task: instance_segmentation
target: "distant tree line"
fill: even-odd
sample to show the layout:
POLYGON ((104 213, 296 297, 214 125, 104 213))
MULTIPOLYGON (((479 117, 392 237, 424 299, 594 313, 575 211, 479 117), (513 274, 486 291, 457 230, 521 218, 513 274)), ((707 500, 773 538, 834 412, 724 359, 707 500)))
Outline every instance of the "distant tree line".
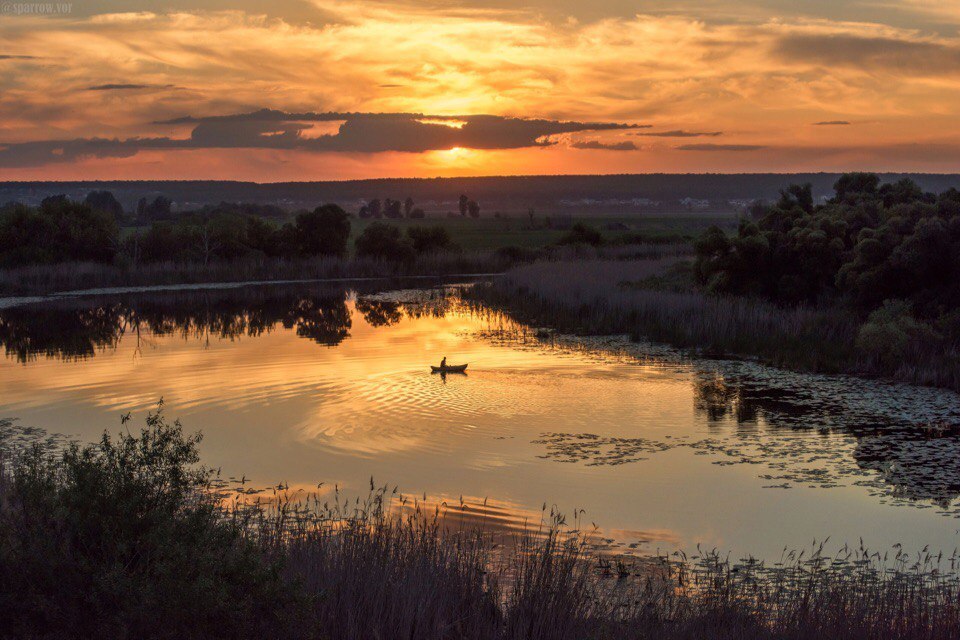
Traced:
MULTIPOLYGON (((344 257, 348 254, 351 229, 350 216, 337 205, 329 204, 297 213, 291 222, 280 224, 265 217, 276 213, 271 208, 258 205, 224 203, 170 216, 169 200, 160 196, 143 207, 139 216, 157 216, 148 228, 122 231, 118 223, 124 219, 123 209, 109 192, 93 192, 82 202, 72 201, 63 195, 45 198, 38 208, 12 203, 0 208, 0 267, 83 261, 131 265, 164 262, 208 263, 257 256, 291 260, 321 256, 344 257)), ((429 253, 456 249, 445 229, 438 226, 412 226, 402 232, 398 227, 375 221, 357 238, 354 247, 356 256, 403 263, 429 253)))
MULTIPOLYGON (((393 219, 409 218, 416 219, 421 219, 426 217, 424 210, 415 206, 415 202, 410 196, 403 201, 388 198, 384 200, 374 199, 361 206, 358 212, 358 217, 362 219, 380 219, 384 218, 393 219)), ((480 205, 474 200, 465 195, 461 195, 458 200, 459 214, 464 217, 468 215, 473 218, 480 218, 480 205)))
MULTIPOLYGON (((152 223, 148 229, 121 234, 118 221, 124 214, 107 192, 94 192, 83 202, 74 202, 63 196, 47 197, 38 208, 12 203, 0 208, 0 266, 7 267, 77 261, 136 263, 163 262, 201 262, 207 264, 214 260, 233 259, 254 255, 291 259, 319 256, 344 256, 347 252, 351 226, 348 214, 336 205, 325 205, 298 213, 293 221, 280 225, 262 217, 263 210, 244 205, 223 205, 180 214, 174 219, 161 219, 152 223)), ((169 210, 166 199, 159 197, 146 208, 152 211, 169 210)))
POLYGON ((425 213, 423 209, 415 207, 415 203, 411 197, 407 197, 403 202, 388 198, 381 202, 381 199, 374 199, 361 206, 358 212, 358 217, 365 219, 369 218, 380 219, 385 217, 393 219, 408 218, 414 219, 425 218, 425 213))
POLYGON ((293 222, 278 225, 259 216, 215 209, 183 214, 174 221, 155 222, 146 232, 133 232, 122 242, 122 254, 125 259, 135 262, 198 261, 207 264, 213 260, 234 259, 252 255, 291 259, 319 256, 344 256, 347 251, 351 226, 348 214, 336 205, 323 205, 311 211, 303 211, 297 214, 293 222))

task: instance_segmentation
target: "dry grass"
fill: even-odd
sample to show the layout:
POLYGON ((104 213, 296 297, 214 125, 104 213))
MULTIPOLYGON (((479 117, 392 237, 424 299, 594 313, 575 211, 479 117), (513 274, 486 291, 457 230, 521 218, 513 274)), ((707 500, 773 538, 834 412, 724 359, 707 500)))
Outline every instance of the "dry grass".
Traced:
POLYGON ((697 348, 709 354, 755 356, 774 364, 820 371, 844 370, 855 357, 853 350, 858 325, 854 317, 838 309, 782 308, 759 300, 735 297, 710 297, 693 290, 681 291, 657 281, 678 264, 675 257, 651 260, 601 260, 573 262, 538 263, 514 268, 495 280, 493 286, 477 288, 476 295, 483 300, 509 309, 525 322, 586 334, 629 333, 634 337, 666 342, 684 348, 697 348))
POLYGON ((313 604, 305 620, 336 638, 616 639, 691 638, 952 638, 960 635, 960 581, 957 558, 899 552, 885 557, 860 547, 826 555, 822 545, 805 552, 787 552, 774 566, 750 559, 732 561, 715 550, 648 558, 603 555, 593 551, 589 533, 568 525, 562 514, 546 510, 540 523, 521 533, 498 533, 478 523, 465 527, 453 513, 463 506, 389 508, 398 498, 385 487, 374 489, 364 501, 299 499, 283 496, 268 509, 256 505, 256 525, 246 530, 263 532, 258 544, 277 550, 286 558, 286 577, 301 586, 313 604))
MULTIPOLYGON (((375 638, 576 639, 864 638, 955 638, 960 634, 960 581, 957 558, 899 552, 885 557, 860 547, 826 555, 822 545, 805 552, 788 552, 773 566, 751 559, 732 561, 715 550, 648 558, 603 555, 592 550, 589 533, 568 525, 561 514, 546 510, 540 523, 522 533, 498 533, 478 523, 464 527, 454 513, 463 506, 390 508, 399 498, 385 487, 372 490, 365 500, 345 500, 338 494, 328 502, 281 495, 278 501, 254 506, 255 520, 246 520, 245 529, 257 533, 259 544, 285 557, 285 578, 299 585, 311 604, 298 619, 339 639, 375 638)), ((249 504, 232 510, 250 516, 249 504)))
POLYGON ((397 263, 361 258, 320 257, 296 261, 262 257, 245 258, 234 261, 217 261, 206 265, 195 262, 170 262, 123 266, 95 263, 64 263, 48 265, 36 265, 0 270, 0 295, 30 295, 98 288, 236 282, 252 282, 309 279, 454 275, 501 272, 518 262, 538 260, 550 261, 590 259, 633 260, 689 255, 691 251, 690 245, 658 244, 630 244, 597 248, 581 246, 550 247, 537 249, 451 251, 420 255, 411 263, 397 263))
POLYGON ((413 264, 405 265, 367 259, 345 259, 324 257, 300 261, 290 261, 268 258, 252 258, 229 262, 217 262, 206 265, 198 263, 154 263, 128 267, 90 263, 68 263, 28 266, 15 269, 0 270, 0 295, 24 295, 99 288, 232 282, 274 281, 308 279, 443 275, 498 272, 509 266, 510 260, 491 252, 452 252, 420 256, 413 264))

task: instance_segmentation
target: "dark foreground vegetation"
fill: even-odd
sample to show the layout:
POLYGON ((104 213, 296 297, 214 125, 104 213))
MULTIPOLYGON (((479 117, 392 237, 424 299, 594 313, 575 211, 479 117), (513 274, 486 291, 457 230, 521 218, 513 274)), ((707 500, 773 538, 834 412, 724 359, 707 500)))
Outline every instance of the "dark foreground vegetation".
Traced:
POLYGON ((745 560, 735 565, 711 552, 688 559, 604 557, 591 553, 587 535, 565 526, 562 516, 545 513, 540 528, 520 534, 500 534, 454 519, 459 507, 429 509, 373 487, 367 500, 347 500, 337 493, 294 499, 281 488, 256 503, 225 490, 210 471, 198 466, 198 436, 188 436, 159 411, 150 415, 139 435, 107 436, 90 446, 24 444, 9 421, 0 423, 0 608, 4 638, 309 638, 332 639, 403 638, 413 639, 752 638, 954 638, 960 634, 960 581, 951 571, 935 572, 950 561, 930 555, 879 557, 859 548, 829 558, 816 548, 810 556, 790 554, 776 568, 745 560))
POLYGON ((743 218, 734 237, 713 227, 694 242, 696 257, 694 264, 541 264, 517 268, 479 295, 520 312, 525 320, 590 333, 622 332, 715 353, 760 357, 775 364, 819 371, 886 375, 910 382, 960 389, 960 213, 960 193, 955 188, 938 195, 925 193, 909 180, 882 185, 874 174, 847 174, 836 183, 834 198, 816 205, 809 184, 789 187, 774 206, 754 208, 752 218, 743 218))

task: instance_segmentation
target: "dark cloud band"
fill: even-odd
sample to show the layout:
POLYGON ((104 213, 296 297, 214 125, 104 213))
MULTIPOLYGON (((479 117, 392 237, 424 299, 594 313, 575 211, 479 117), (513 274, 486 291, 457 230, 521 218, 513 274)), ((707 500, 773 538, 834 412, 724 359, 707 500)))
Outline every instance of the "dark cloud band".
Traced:
MULTIPOLYGON (((489 115, 447 116, 395 113, 290 113, 272 110, 261 110, 249 113, 197 118, 191 116, 154 123, 165 125, 195 124, 189 138, 177 139, 166 137, 119 139, 80 139, 61 141, 42 141, 0 145, 0 167, 23 167, 70 161, 86 157, 130 157, 142 149, 258 148, 329 152, 421 152, 459 147, 478 149, 512 149, 555 145, 551 137, 559 134, 635 128, 632 124, 596 122, 576 122, 513 118, 489 115), (337 133, 308 135, 316 122, 340 122, 337 133)), ((599 147, 581 147, 625 150, 624 145, 606 145, 599 147)), ((101 85, 112 89, 134 88, 134 85, 101 85)))

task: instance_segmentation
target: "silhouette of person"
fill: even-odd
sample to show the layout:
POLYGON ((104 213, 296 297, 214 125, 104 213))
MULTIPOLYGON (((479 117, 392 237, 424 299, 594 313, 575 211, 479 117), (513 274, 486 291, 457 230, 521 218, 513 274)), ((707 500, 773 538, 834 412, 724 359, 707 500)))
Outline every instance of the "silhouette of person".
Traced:
POLYGON ((446 367, 446 357, 445 355, 440 364, 441 369, 446 367))

